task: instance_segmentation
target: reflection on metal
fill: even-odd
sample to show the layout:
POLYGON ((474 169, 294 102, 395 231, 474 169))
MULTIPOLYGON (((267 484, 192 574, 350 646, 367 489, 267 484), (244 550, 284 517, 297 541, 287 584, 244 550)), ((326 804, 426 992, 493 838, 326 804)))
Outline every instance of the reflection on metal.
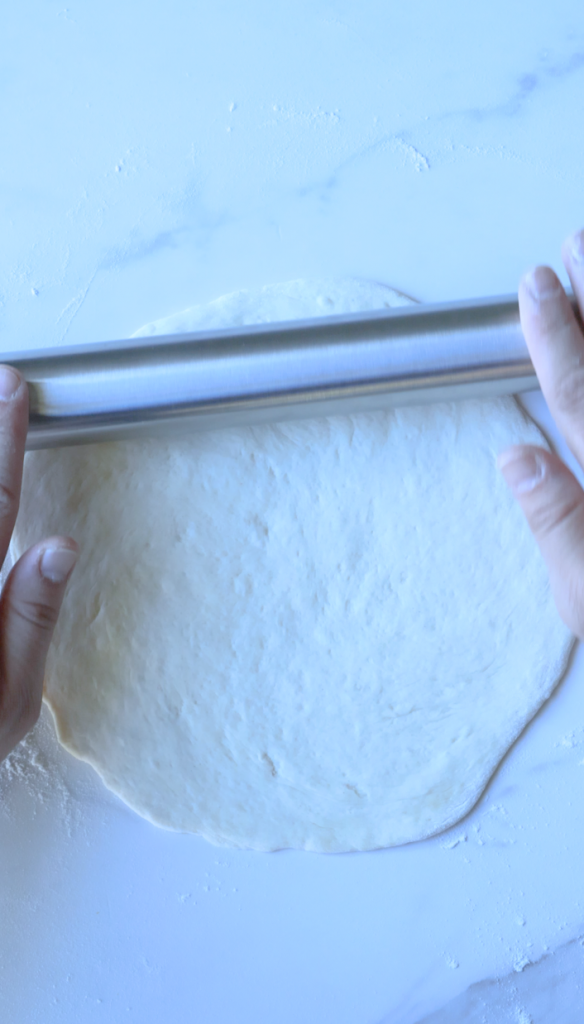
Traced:
POLYGON ((184 335, 159 336, 47 351, 7 353, 1 358, 21 369, 29 385, 30 419, 27 448, 34 449, 144 436, 159 436, 200 429, 214 429, 271 421, 369 411, 390 406, 510 394, 539 386, 520 327, 518 304, 513 296, 485 300, 417 307, 184 335))

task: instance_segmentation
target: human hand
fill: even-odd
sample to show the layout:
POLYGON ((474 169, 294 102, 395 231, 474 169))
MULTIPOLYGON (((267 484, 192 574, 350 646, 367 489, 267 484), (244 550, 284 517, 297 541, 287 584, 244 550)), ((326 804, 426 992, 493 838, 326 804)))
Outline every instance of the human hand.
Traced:
MULTIPOLYGON (((549 570, 552 591, 560 616, 577 637, 584 640, 584 492, 572 472, 556 454, 533 445, 517 445, 500 452, 497 462, 507 483, 519 502, 549 570)), ((551 268, 538 266, 523 277, 518 291, 522 330, 545 398, 552 415, 580 466, 584 468, 584 334, 558 278, 551 268)), ((581 314, 584 313, 584 230, 563 242, 562 256, 581 314)))
MULTIPOLYGON (((53 536, 38 543, 25 552, 11 570, 0 596, 0 761, 4 758, 36 722, 40 710, 46 656, 65 591, 67 581, 77 558, 78 546, 72 538, 53 536)), ((28 426, 28 388, 21 374, 13 368, 0 365, 0 565, 4 562, 17 515, 21 489, 25 444, 28 426)))

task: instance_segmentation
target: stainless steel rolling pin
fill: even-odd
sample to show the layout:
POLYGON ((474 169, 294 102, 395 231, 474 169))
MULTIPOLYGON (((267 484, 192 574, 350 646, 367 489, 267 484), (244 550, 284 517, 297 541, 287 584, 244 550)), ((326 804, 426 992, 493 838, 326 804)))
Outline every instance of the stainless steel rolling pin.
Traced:
POLYGON ((538 383, 520 327, 516 296, 444 304, 401 307, 394 310, 238 328, 204 333, 148 337, 47 351, 3 353, 1 359, 21 369, 29 386, 30 416, 27 449, 36 449, 143 436, 156 436, 306 417, 316 417, 371 410, 398 405, 501 395, 537 388, 538 383))

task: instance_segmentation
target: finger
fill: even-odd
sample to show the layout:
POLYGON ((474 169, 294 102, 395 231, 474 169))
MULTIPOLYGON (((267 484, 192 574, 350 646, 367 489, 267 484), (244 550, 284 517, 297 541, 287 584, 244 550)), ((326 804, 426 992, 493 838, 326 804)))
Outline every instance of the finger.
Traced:
POLYGON ((584 314, 584 231, 578 231, 563 243, 562 250, 562 258, 570 279, 571 284, 579 306, 580 312, 584 314))
POLYGON ((578 637, 584 638, 584 492, 570 470, 557 455, 535 446, 519 444, 500 453, 497 463, 506 481, 520 505, 548 568, 553 595, 562 619, 578 637))
POLYGON ((20 740, 37 719, 40 709, 46 657, 69 577, 78 555, 78 546, 72 538, 52 537, 32 547, 18 561, 10 572, 0 599, 0 634, 2 638, 0 649, 0 760, 20 740))
POLYGON ((564 289, 553 270, 544 266, 536 268, 524 276, 519 286, 519 303, 522 328, 532 361, 551 414, 580 465, 584 466, 584 338, 564 289))
POLYGON ((0 565, 4 562, 17 515, 21 488, 25 445, 28 427, 28 390, 23 376, 14 368, 0 364, 0 565))

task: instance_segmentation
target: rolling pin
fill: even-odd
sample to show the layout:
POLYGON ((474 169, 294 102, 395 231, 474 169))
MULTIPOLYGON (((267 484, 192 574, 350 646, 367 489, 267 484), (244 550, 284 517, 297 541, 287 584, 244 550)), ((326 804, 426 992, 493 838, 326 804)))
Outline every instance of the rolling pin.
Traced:
MULTIPOLYGON (((28 383, 30 404, 27 446, 29 450, 148 436, 159 436, 294 419, 364 412, 397 406, 514 394, 539 387, 520 326, 518 302, 514 295, 477 300, 404 308, 188 334, 146 337, 57 349, 3 353, 2 361, 18 367, 28 383)), ((574 311, 579 315, 574 297, 569 295, 574 311)))

